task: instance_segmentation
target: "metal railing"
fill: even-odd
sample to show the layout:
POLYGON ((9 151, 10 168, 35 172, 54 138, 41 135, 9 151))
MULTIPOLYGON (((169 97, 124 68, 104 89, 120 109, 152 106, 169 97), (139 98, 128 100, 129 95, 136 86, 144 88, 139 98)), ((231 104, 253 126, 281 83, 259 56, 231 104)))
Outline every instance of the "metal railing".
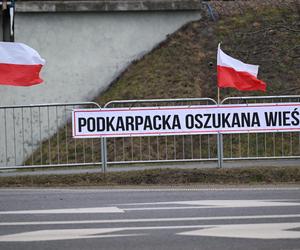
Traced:
MULTIPOLYGON (((200 161, 217 160, 217 135, 175 135, 171 136, 134 137, 124 138, 102 138, 102 155, 104 171, 106 170, 107 164, 121 164, 144 163, 170 162, 191 161, 200 161)), ((178 99, 159 99, 137 100, 130 100, 112 101, 103 106, 104 108, 129 107, 162 106, 178 106, 182 105, 186 106, 193 105, 217 105, 216 101, 210 98, 182 98, 178 99)))
POLYGON ((80 102, 76 103, 62 103, 46 104, 11 106, 0 106, 0 169, 42 167, 48 167, 86 165, 100 164, 101 160, 100 155, 100 140, 90 139, 76 140, 72 138, 71 117, 71 111, 75 108, 100 108, 99 104, 92 102, 80 102))
MULTIPOLYGON (((239 134, 187 135, 177 135, 142 137, 111 138, 93 139, 76 139, 72 137, 71 113, 72 109, 87 108, 101 108, 99 104, 92 102, 80 102, 76 103, 63 103, 15 106, 0 106, 0 169, 56 167, 84 166, 101 165, 105 172, 108 165, 119 164, 138 164, 170 162, 218 161, 221 168, 223 160, 262 159, 293 158, 300 158, 300 132, 285 132, 249 134, 239 134)), ((208 98, 186 98, 182 99, 163 99, 112 101, 106 104, 103 108, 130 107, 210 105, 218 105, 215 100, 208 98)), ((221 104, 275 103, 284 102, 300 102, 300 96, 262 96, 258 97, 232 97, 224 99, 221 104)))
MULTIPOLYGON (((300 132, 275 132, 273 133, 262 133, 240 134, 230 134, 222 135, 224 153, 223 160, 229 160, 254 159, 268 159, 291 158, 300 158, 300 132)), ((220 104, 246 104, 265 103, 300 102, 300 96, 250 96, 248 97, 229 97, 224 99, 220 104)))

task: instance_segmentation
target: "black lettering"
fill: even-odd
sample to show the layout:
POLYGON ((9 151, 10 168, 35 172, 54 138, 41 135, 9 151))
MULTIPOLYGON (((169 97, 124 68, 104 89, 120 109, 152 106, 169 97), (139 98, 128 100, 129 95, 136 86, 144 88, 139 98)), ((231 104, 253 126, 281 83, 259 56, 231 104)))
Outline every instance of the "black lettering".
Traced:
POLYGON ((253 115, 251 127, 256 127, 254 126, 260 127, 260 123, 259 116, 257 112, 254 112, 253 115))
POLYGON ((283 114, 283 125, 285 126, 289 126, 292 124, 289 123, 290 117, 289 118, 290 111, 284 111, 283 114))
POLYGON ((300 121, 299 116, 300 114, 297 110, 297 108, 295 108, 294 111, 291 112, 291 115, 294 120, 290 123, 294 126, 298 126, 300 125, 300 121))
POLYGON ((169 121, 171 117, 171 115, 167 115, 169 116, 163 116, 162 120, 163 128, 164 129, 166 129, 166 127, 169 129, 171 129, 171 127, 169 123, 169 121))
POLYGON ((106 119, 107 131, 115 131, 115 129, 113 125, 113 120, 114 122, 115 117, 107 117, 106 119))
POLYGON ((229 112, 228 114, 222 113, 222 127, 225 128, 230 128, 231 126, 228 120, 229 120, 230 114, 229 112))
POLYGON ((95 119, 92 117, 91 117, 87 119, 87 129, 90 133, 91 132, 95 131, 96 124, 95 123, 95 119))
POLYGON ((151 117, 149 116, 145 116, 144 129, 145 130, 150 129, 148 130, 153 130, 151 119, 151 117))
POLYGON ((197 114, 195 117, 195 122, 196 120, 195 126, 197 129, 201 129, 203 126, 203 124, 201 120, 203 116, 201 114, 197 114))
POLYGON ((278 112, 278 120, 279 118, 278 122, 279 120, 278 125, 281 126, 282 126, 282 113, 280 112, 278 112))
POLYGON ((105 129, 105 119, 102 117, 97 117, 97 131, 100 132, 104 131, 105 129))
POLYGON ((140 124, 141 126, 143 123, 143 117, 141 116, 136 116, 135 119, 135 128, 136 132, 139 128, 138 128, 140 124))
POLYGON ((208 125, 210 121, 211 115, 212 114, 203 114, 205 115, 203 116, 208 118, 206 119, 204 124, 204 128, 212 128, 212 126, 210 125, 208 125))
POLYGON ((153 126, 154 130, 160 130, 162 126, 161 125, 161 116, 157 115, 156 114, 153 118, 153 126))
POLYGON ((276 126, 277 124, 277 122, 278 112, 267 112, 263 113, 265 114, 266 125, 269 126, 276 126))
POLYGON ((239 114, 237 113, 233 113, 232 123, 232 127, 238 126, 236 127, 240 128, 241 126, 239 116, 239 114))
POLYGON ((78 121, 78 126, 79 132, 82 132, 82 127, 86 126, 86 119, 84 118, 79 118, 78 121))
POLYGON ((241 113, 241 123, 242 127, 251 127, 250 117, 251 117, 249 112, 247 113, 241 113))
POLYGON ((221 114, 217 113, 219 114, 212 114, 212 120, 213 128, 220 128, 221 126, 221 120, 220 120, 221 118, 221 114))
POLYGON ((181 127, 180 120, 178 115, 174 115, 173 124, 173 129, 177 128, 180 129, 181 129, 181 127))
POLYGON ((125 119, 126 127, 126 131, 134 131, 134 118, 131 116, 126 116, 125 119))
POLYGON ((194 126, 194 122, 193 115, 189 114, 185 116, 185 120, 186 128, 188 129, 192 129, 194 126))
POLYGON ((119 117, 117 118, 116 127, 116 131, 122 130, 120 131, 125 131, 125 127, 123 119, 123 117, 119 117))

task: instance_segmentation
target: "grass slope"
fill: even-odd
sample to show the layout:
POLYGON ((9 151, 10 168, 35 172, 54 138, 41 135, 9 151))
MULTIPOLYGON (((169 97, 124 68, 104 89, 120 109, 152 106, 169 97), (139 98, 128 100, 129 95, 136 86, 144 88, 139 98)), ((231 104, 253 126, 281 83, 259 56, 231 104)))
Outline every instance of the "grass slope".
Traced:
MULTIPOLYGON (((95 100, 102 105, 112 100, 162 98, 203 97, 209 97, 216 98, 216 52, 218 42, 222 41, 222 49, 227 53, 246 62, 261 65, 259 77, 268 84, 267 93, 257 92, 238 92, 232 89, 222 89, 222 97, 248 95, 267 95, 300 94, 300 20, 299 16, 300 8, 296 1, 280 1, 276 0, 261 4, 259 0, 254 6, 249 5, 253 1, 212 1, 212 5, 218 10, 221 18, 216 23, 205 17, 198 21, 189 23, 173 34, 151 52, 139 60, 134 62, 114 81, 110 87, 95 100)), ((201 157, 208 157, 207 146, 203 146, 199 151, 198 145, 210 141, 210 145, 215 145, 215 138, 197 137, 191 150, 190 139, 176 139, 180 148, 163 138, 138 139, 122 139, 118 147, 112 143, 108 143, 109 155, 115 155, 116 160, 131 158, 135 152, 140 152, 139 145, 143 146, 140 155, 134 156, 133 160, 139 160, 150 151, 152 159, 174 159, 174 154, 167 156, 166 149, 169 153, 182 151, 182 147, 190 151, 184 152, 185 156, 177 155, 177 159, 181 157, 198 157, 199 152, 201 157), (146 145, 150 140, 150 146, 146 145)), ((59 152, 69 152, 69 162, 75 162, 74 153, 77 149, 77 162, 86 156, 86 163, 91 155, 100 155, 99 148, 99 139, 94 142, 94 149, 91 145, 91 141, 79 140, 75 143, 70 134, 65 134, 63 127, 58 134, 51 139, 51 160, 49 156, 48 141, 43 142, 42 148, 37 149, 33 156, 28 159, 27 164, 31 164, 31 158, 38 164, 57 163, 57 151, 56 137, 61 138, 62 142, 59 148, 59 152)), ((267 152, 258 152, 264 156, 272 155, 272 149, 282 145, 277 141, 281 139, 284 150, 289 150, 289 139, 281 137, 275 139, 270 137, 268 147, 262 146, 262 150, 267 152)), ((238 149, 238 144, 234 144, 233 153, 240 151, 247 156, 247 147, 238 149)), ((258 136, 250 142, 254 145, 264 143, 256 141, 262 136, 258 136)), ((250 153, 255 155, 255 147, 250 146, 250 153)), ((279 152, 284 155, 300 153, 298 151, 289 153, 279 152)), ((300 149, 298 144, 292 147, 294 151, 300 149)), ((296 144, 299 140, 297 134, 293 140, 296 144)), ((247 136, 241 136, 243 141, 247 142, 247 136)), ((216 151, 216 146, 211 149, 213 155, 216 151)))
MULTIPOLYGON (((110 100, 125 99, 200 97, 216 97, 216 56, 217 44, 222 40, 222 49, 227 53, 246 62, 260 65, 259 77, 269 84, 266 95, 300 94, 300 86, 299 69, 300 65, 299 50, 300 35, 299 6, 295 2, 281 8, 268 6, 254 9, 244 9, 242 15, 238 14, 231 17, 225 17, 216 22, 205 19, 187 24, 139 61, 133 63, 112 85, 106 92, 100 95, 97 101, 102 104, 110 100)), ((254 95, 263 94, 254 92, 242 93, 230 89, 222 90, 223 96, 230 96, 247 94, 254 95)), ((226 9, 226 3, 223 3, 224 9, 226 9)))

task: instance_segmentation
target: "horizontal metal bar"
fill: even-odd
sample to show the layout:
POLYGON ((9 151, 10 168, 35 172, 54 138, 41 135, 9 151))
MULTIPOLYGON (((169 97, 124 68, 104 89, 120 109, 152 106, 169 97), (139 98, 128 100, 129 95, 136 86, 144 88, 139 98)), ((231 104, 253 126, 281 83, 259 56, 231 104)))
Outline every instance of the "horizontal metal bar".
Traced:
POLYGON ((43 168, 49 168, 66 167, 73 167, 88 166, 92 166, 101 165, 101 162, 93 162, 91 163, 81 163, 63 164, 58 164, 40 165, 33 165, 15 166, 8 166, 0 167, 0 171, 3 170, 20 169, 26 169, 43 168))
MULTIPOLYGON (((166 160, 160 160, 138 161, 123 161, 107 162, 107 164, 112 165, 140 164, 159 163, 174 163, 178 162, 182 163, 197 162, 201 163, 202 162, 215 161, 219 160, 216 158, 206 158, 202 159, 188 159, 166 160)), ((92 162, 90 163, 82 163, 62 164, 40 165, 15 166, 10 166, 0 167, 0 171, 2 170, 23 169, 44 168, 49 168, 70 167, 91 166, 97 166, 102 165, 101 162, 92 162)), ((300 159, 300 156, 280 156, 278 157, 252 157, 230 158, 223 158, 224 161, 234 161, 243 160, 241 161, 250 160, 266 160, 287 159, 300 159)), ((299 161, 299 165, 300 167, 300 163, 299 161)))
POLYGON ((156 102, 160 103, 161 102, 170 102, 195 101, 210 101, 214 103, 212 104, 217 104, 217 103, 214 99, 210 98, 177 98, 175 99, 149 99, 125 100, 121 100, 111 101, 105 104, 104 107, 105 108, 112 104, 121 104, 143 103, 156 102))
POLYGON ((97 103, 95 102, 73 102, 71 103, 54 103, 38 104, 20 105, 2 106, 0 106, 0 109, 17 108, 28 108, 41 107, 45 107, 62 106, 66 106, 83 105, 94 105, 100 108, 102 107, 97 103))
MULTIPOLYGON (((285 159, 300 159, 300 156, 273 156, 267 157, 261 156, 263 157, 243 157, 237 158, 239 157, 235 158, 224 158, 224 160, 268 160, 285 159)), ((299 161, 299 165, 300 167, 300 163, 299 161)))
MULTIPOLYGON (((157 163, 164 163, 187 162, 201 162, 212 161, 216 161, 219 159, 217 158, 203 158, 201 159, 188 159, 160 160, 150 160, 144 161, 146 160, 140 161, 113 161, 107 162, 107 164, 112 165, 117 164, 115 165, 134 164, 138 164, 157 163)), ((231 158, 224 158, 222 159, 228 161, 245 160, 267 160, 286 159, 300 159, 300 156, 280 156, 278 157, 251 157, 231 158)), ((300 167, 300 163, 299 161, 299 165, 300 167)))
POLYGON ((222 100, 221 103, 222 104, 227 101, 230 100, 253 100, 270 99, 275 99, 292 98, 300 98, 300 95, 285 95, 283 96, 253 96, 237 97, 228 97, 222 100))
POLYGON ((219 159, 215 158, 206 158, 202 159, 186 159, 162 160, 150 160, 144 161, 146 160, 140 161, 111 161, 106 163, 110 165, 117 164, 115 165, 133 164, 139 164, 156 163, 167 163, 184 162, 199 162, 204 161, 202 162, 209 161, 216 161, 219 159))

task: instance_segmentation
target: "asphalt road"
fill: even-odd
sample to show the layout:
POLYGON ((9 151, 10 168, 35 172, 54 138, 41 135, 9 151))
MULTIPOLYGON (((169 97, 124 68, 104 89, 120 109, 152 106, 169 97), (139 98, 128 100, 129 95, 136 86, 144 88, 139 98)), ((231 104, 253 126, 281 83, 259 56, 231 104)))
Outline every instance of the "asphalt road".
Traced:
POLYGON ((0 249, 70 249, 74 250, 79 249, 126 249, 130 250, 155 249, 181 249, 220 249, 224 250, 243 249, 272 249, 293 250, 300 249, 300 188, 296 187, 276 188, 237 188, 199 189, 195 188, 165 189, 115 189, 111 190, 97 189, 0 189, 0 249))

